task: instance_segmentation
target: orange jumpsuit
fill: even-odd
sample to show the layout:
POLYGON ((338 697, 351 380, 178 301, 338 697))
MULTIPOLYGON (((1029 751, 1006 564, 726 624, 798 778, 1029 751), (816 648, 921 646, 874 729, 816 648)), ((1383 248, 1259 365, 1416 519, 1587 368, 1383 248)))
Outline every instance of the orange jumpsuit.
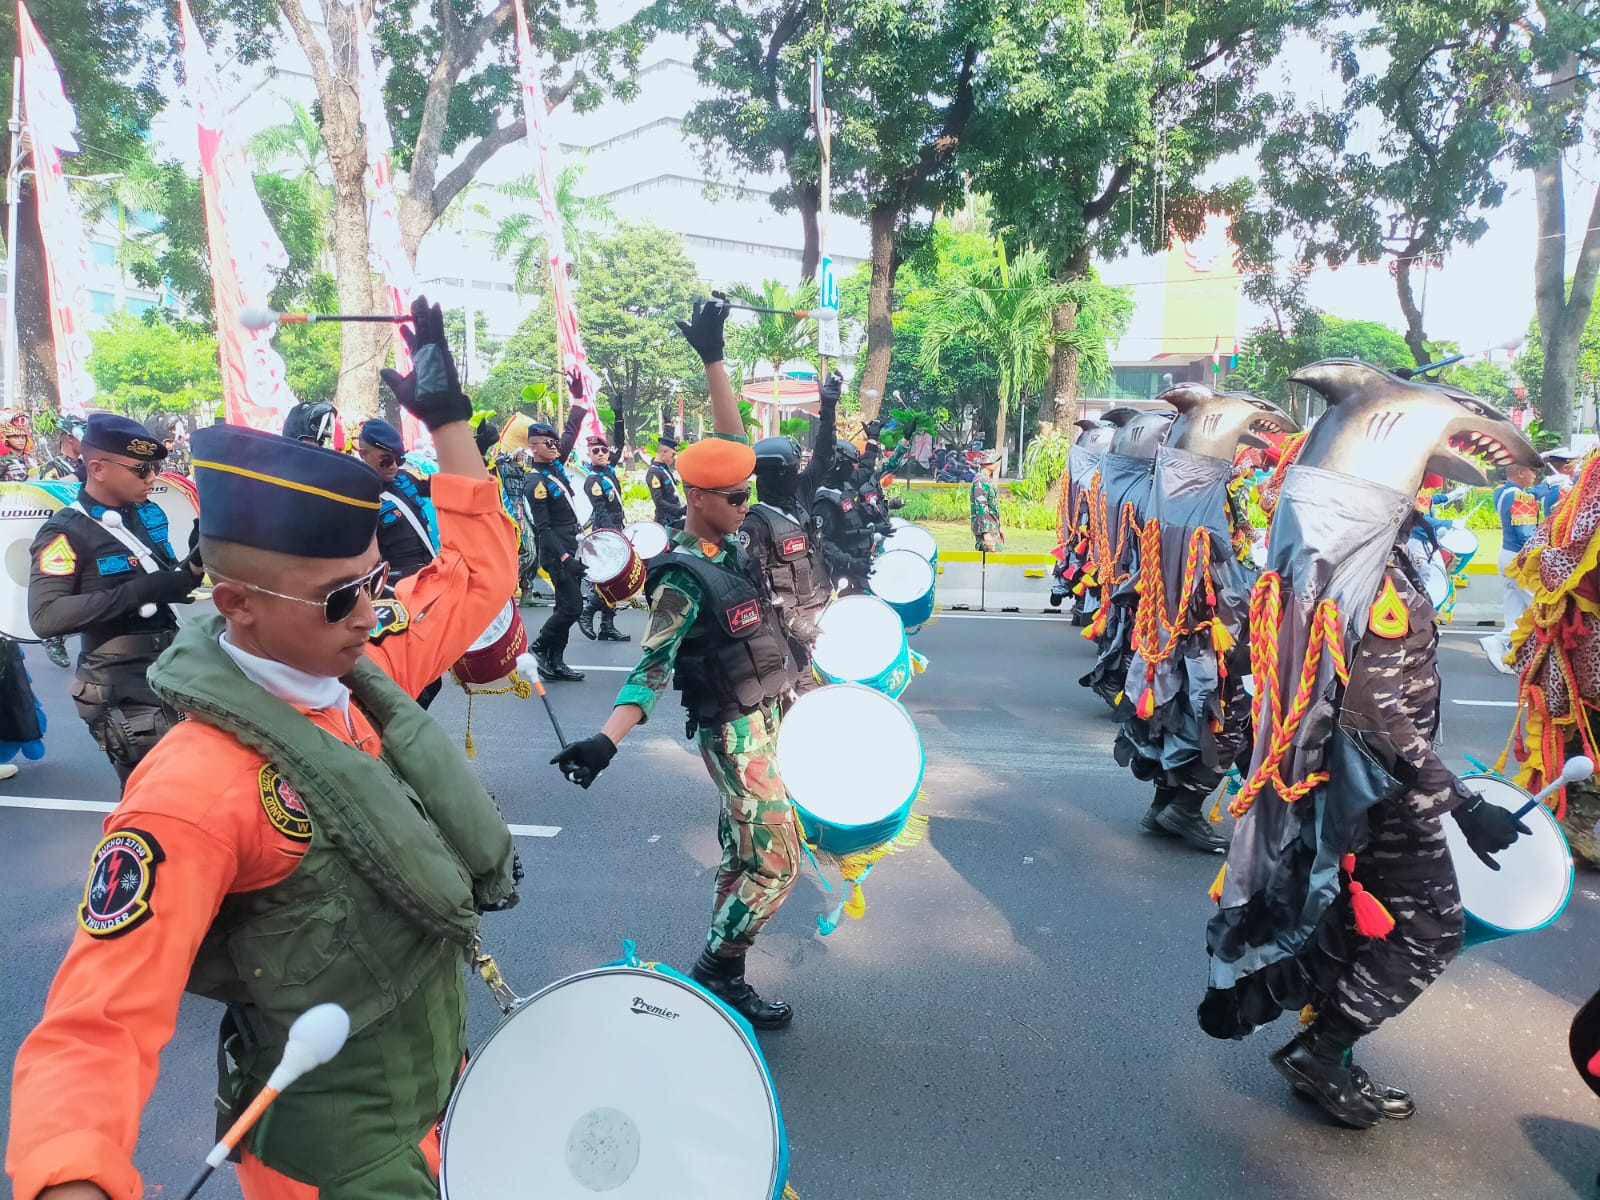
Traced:
MULTIPOLYGON (((52 1184, 90 1180, 115 1200, 140 1200, 145 1188, 131 1160, 142 1110, 156 1083, 160 1052, 174 1031, 179 1004, 198 947, 226 895, 270 887, 294 872, 306 843, 281 831, 267 811, 259 781, 265 759, 213 725, 188 720, 176 725, 132 774, 119 806, 104 821, 105 832, 131 827, 152 834, 162 849, 148 917, 110 937, 94 937, 80 926, 51 988, 42 1020, 24 1041, 16 1061, 6 1165, 18 1200, 29 1200, 52 1184), (107 1090, 104 1079, 125 1076, 135 1063, 135 1086, 107 1090)), ((517 533, 501 506, 495 482, 441 474, 432 477, 442 545, 438 559, 396 589, 410 614, 410 625, 369 646, 367 654, 411 695, 442 675, 508 603, 516 583, 517 533)), ((317 1190, 271 1171, 247 1154, 238 1171, 249 1200, 311 1200, 317 1190)), ((358 706, 348 706, 354 738, 341 710, 328 708, 305 712, 323 730, 377 757, 380 740, 358 706)))

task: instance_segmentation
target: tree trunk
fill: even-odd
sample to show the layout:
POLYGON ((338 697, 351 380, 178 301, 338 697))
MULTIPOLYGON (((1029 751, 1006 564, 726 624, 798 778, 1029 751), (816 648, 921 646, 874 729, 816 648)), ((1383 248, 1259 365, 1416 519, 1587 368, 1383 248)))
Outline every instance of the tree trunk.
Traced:
POLYGON ((41 231, 38 220, 37 193, 30 184, 25 183, 21 190, 21 206, 18 212, 17 283, 16 289, 18 369, 16 373, 17 395, 5 397, 7 405, 23 411, 36 412, 45 408, 59 408, 59 394, 48 288, 41 231))
POLYGON ((821 249, 820 234, 820 186, 809 183, 798 190, 798 204, 803 232, 802 259, 800 277, 802 283, 816 280, 818 275, 821 249))
POLYGON ((869 214, 871 276, 869 288, 865 362, 858 389, 863 420, 872 420, 879 414, 888 375, 892 351, 893 331, 891 310, 892 290, 896 268, 894 240, 899 214, 898 206, 884 205, 872 209, 869 214))
MULTIPOLYGON (((1078 350, 1069 346, 1054 346, 1051 351, 1050 368, 1047 383, 1047 395, 1051 400, 1053 422, 1058 429, 1071 430, 1080 410, 1078 388, 1080 364, 1078 350)), ((1052 329, 1058 333, 1076 330, 1078 310, 1076 304, 1066 304, 1056 308, 1052 314, 1052 329)))
POLYGON ((1431 361, 1427 346, 1423 323, 1423 314, 1416 302, 1410 273, 1420 263, 1426 271, 1427 261, 1420 257, 1422 246, 1420 240, 1413 240, 1394 262, 1394 274, 1397 297, 1406 322, 1404 339, 1413 356, 1414 364, 1420 367, 1431 361))
POLYGON ((995 418, 994 443, 987 449, 998 450, 1002 455, 1003 464, 1007 453, 1006 435, 1007 401, 1003 395, 998 400, 995 418))

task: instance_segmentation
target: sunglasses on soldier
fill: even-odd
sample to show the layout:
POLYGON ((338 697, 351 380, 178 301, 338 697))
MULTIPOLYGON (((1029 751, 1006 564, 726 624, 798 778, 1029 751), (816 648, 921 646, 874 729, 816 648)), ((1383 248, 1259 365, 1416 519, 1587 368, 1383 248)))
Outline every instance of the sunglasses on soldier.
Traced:
POLYGON ((376 599, 382 594, 388 580, 389 566, 388 561, 379 561, 371 571, 357 579, 331 589, 320 601, 286 594, 257 585, 218 574, 214 569, 207 572, 214 577, 261 594, 323 609, 326 624, 337 624, 348 618, 355 609, 359 598, 363 593, 370 599, 376 599))
POLYGON ((739 507, 748 504, 752 490, 748 487, 735 489, 727 490, 702 488, 697 490, 720 496, 733 507, 739 507))

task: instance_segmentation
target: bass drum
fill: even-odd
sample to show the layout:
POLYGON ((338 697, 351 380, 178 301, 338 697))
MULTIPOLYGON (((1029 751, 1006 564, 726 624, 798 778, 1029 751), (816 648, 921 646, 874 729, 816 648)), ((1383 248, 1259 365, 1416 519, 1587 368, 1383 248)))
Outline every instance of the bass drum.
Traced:
POLYGON ((190 478, 174 473, 159 474, 149 497, 162 511, 168 522, 168 540, 177 558, 182 559, 187 555, 191 533, 198 520, 198 492, 190 478))
POLYGON ((76 499, 79 486, 75 480, 24 483, 0 483, 0 553, 3 557, 4 570, 0 580, 0 634, 17 641, 35 642, 40 640, 33 630, 29 618, 28 587, 32 566, 30 547, 44 521, 76 499))

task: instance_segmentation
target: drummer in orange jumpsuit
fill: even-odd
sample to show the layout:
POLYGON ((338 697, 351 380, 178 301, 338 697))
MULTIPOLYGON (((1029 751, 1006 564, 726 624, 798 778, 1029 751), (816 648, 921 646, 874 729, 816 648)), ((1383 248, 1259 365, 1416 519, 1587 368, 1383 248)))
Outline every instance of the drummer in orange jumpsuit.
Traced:
MULTIPOLYGON (((436 561, 400 584, 385 624, 371 604, 384 575, 376 551, 378 477, 355 459, 235 427, 218 426, 195 435, 194 460, 202 501, 202 541, 227 627, 220 644, 244 680, 210 647, 212 670, 290 726, 283 743, 316 747, 315 769, 404 781, 406 794, 380 788, 371 829, 412 816, 396 807, 424 807, 444 853, 466 846, 463 923, 515 902, 516 865, 509 832, 457 749, 443 766, 416 767, 401 739, 424 741, 430 765, 455 747, 408 698, 443 673, 508 602, 516 581, 516 535, 477 451, 453 369, 429 383, 419 359, 415 385, 399 398, 431 427, 441 469, 433 481, 442 545, 436 561), (430 769, 445 772, 428 778, 478 789, 474 837, 460 837, 436 787, 420 785, 430 769), (272 544, 313 527, 336 556, 306 557, 272 544)), ((354 891, 307 894, 307 877, 355 879, 357 873, 329 860, 333 814, 290 769, 297 759, 252 750, 204 712, 177 725, 132 775, 119 806, 107 817, 68 954, 16 1062, 6 1166, 18 1200, 139 1200, 147 1189, 132 1161, 141 1113, 157 1079, 159 1054, 174 1032, 180 999, 206 962, 242 960, 229 987, 251 989, 239 938, 210 958, 201 939, 227 932, 240 907, 298 885, 301 904, 349 903, 354 891)), ((363 988, 304 1000, 336 999, 352 1011, 353 1033, 340 1055, 287 1090, 257 1129, 284 1112, 275 1140, 246 1141, 237 1174, 247 1200, 435 1197, 438 1162, 434 1125, 465 1047, 464 1028, 447 1028, 464 1008, 460 947, 438 936, 436 965, 413 988, 435 1010, 441 995, 450 1016, 418 1031, 412 1001, 402 998, 362 1026, 363 988), (377 1105, 391 1146, 349 1145, 377 1105), (393 1023, 407 1019, 413 1036, 395 1049, 393 1023)), ((298 982, 268 976, 243 1004, 228 1003, 256 1018, 298 982)), ((435 849, 398 840, 392 866, 420 877, 435 849)), ((370 932, 335 926, 339 938, 326 963, 331 975, 370 932)), ((369 911, 396 922, 375 883, 369 911)), ((439 316, 423 307, 418 354, 439 316)), ((183 633, 151 677, 185 649, 183 633)), ((410 946, 429 944, 401 922, 410 946)), ((293 926, 265 941, 293 941, 293 926)))

